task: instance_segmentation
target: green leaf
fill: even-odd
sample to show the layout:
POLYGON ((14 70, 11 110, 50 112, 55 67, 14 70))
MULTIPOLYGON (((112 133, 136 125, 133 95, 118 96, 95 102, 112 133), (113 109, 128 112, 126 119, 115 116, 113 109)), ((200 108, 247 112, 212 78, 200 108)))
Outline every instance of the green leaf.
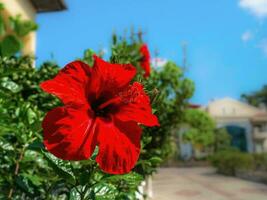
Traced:
POLYGON ((45 150, 44 145, 42 142, 35 140, 37 141, 32 142, 34 143, 29 144, 28 148, 26 149, 30 150, 33 150, 38 151, 45 150))
POLYGON ((95 195, 95 199, 98 200, 111 200, 115 199, 118 194, 118 192, 115 186, 111 184, 107 183, 99 183, 95 185, 93 189, 95 195))
POLYGON ((33 185, 38 186, 39 186, 43 183, 40 182, 42 182, 42 178, 41 178, 37 175, 27 174, 23 174, 23 176, 30 180, 33 184, 33 185))
POLYGON ((0 3, 0 11, 4 9, 4 4, 2 3, 0 3))
POLYGON ((96 156, 97 156, 99 151, 99 147, 97 146, 96 146, 94 151, 90 159, 95 160, 96 156))
POLYGON ((21 87, 10 79, 11 78, 5 77, 1 79, 0 82, 1 87, 2 87, 12 92, 13 93, 18 93, 21 89, 21 87))
POLYGON ((67 180, 69 183, 74 184, 76 183, 75 177, 72 171, 70 162, 59 159, 50 153, 45 151, 42 151, 43 154, 47 160, 51 165, 54 170, 58 173, 58 175, 67 180))
POLYGON ((149 161, 154 165, 156 165, 162 162, 162 159, 159 157, 155 156, 149 159, 149 161))
MULTIPOLYGON (((5 27, 4 20, 2 16, 0 14, 0 36, 3 36, 5 33, 6 32, 5 27)), ((1 7, 0 5, 0 9, 1 11, 1 7)))
POLYGON ((27 110, 27 119, 29 124, 33 124, 35 121, 35 120, 37 117, 36 113, 30 108, 27 110))
POLYGON ((7 151, 13 151, 14 149, 14 148, 10 143, 6 142, 4 142, 0 140, 0 148, 7 151))
POLYGON ((83 61, 87 63, 89 66, 93 66, 94 62, 93 56, 95 53, 93 50, 89 49, 88 49, 84 51, 83 61))
POLYGON ((22 47, 22 43, 21 42, 18 38, 13 35, 9 35, 5 37, 4 38, 1 43, 0 45, 1 49, 1 55, 4 56, 11 56, 15 54, 20 51, 22 47))
POLYGON ((107 181, 116 182, 120 180, 123 180, 127 182, 138 182, 143 180, 143 177, 141 175, 134 172, 129 172, 131 173, 120 175, 113 175, 108 177, 103 180, 107 181))
MULTIPOLYGON (((69 200, 80 200, 81 199, 81 195, 77 190, 77 186, 76 188, 72 188, 69 194, 69 200)), ((81 188, 80 186, 79 189, 81 188)))
POLYGON ((33 195, 34 193, 34 188, 30 186, 29 180, 25 177, 21 176, 17 176, 19 177, 16 177, 15 182, 18 187, 22 190, 28 194, 33 195))
POLYGON ((129 191, 133 190, 135 191, 140 183, 143 179, 143 178, 141 175, 134 172, 131 172, 131 173, 120 175, 114 175, 106 177, 101 180, 103 182, 110 183, 114 185, 118 188, 119 191, 124 190, 129 191))
POLYGON ((22 20, 20 17, 20 15, 15 16, 17 17, 10 17, 10 25, 15 33, 20 37, 26 36, 26 35, 32 31, 34 31, 38 29, 38 25, 33 21, 29 20, 22 20))
POLYGON ((91 177, 91 173, 88 171, 83 171, 79 177, 79 182, 81 185, 85 185, 88 184, 89 181, 91 177))

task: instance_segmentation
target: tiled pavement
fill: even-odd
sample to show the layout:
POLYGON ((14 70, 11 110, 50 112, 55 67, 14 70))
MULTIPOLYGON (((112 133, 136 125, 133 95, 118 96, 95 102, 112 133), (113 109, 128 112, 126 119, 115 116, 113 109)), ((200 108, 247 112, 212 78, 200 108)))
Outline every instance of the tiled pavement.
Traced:
POLYGON ((236 178, 223 176, 216 174, 213 169, 209 168, 161 168, 158 172, 153 178, 153 200, 267 200, 267 185, 251 182, 236 178))

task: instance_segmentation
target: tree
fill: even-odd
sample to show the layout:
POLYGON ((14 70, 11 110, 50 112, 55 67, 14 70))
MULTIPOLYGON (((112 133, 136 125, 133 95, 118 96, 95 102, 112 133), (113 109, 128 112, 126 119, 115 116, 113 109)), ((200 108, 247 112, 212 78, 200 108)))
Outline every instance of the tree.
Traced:
POLYGON ((161 162, 167 160, 172 154, 176 148, 176 144, 174 144, 174 133, 178 130, 185 111, 188 105, 188 101, 192 96, 194 92, 194 83, 189 79, 185 77, 182 68, 173 62, 169 62, 159 70, 152 70, 150 77, 145 78, 141 75, 143 70, 140 64, 142 57, 140 54, 140 46, 144 43, 141 36, 141 31, 137 34, 133 33, 130 37, 130 40, 126 38, 121 38, 114 34, 113 37, 112 52, 110 60, 117 63, 130 63, 136 67, 138 71, 141 71, 139 76, 136 77, 136 80, 141 81, 144 85, 146 90, 149 94, 152 102, 152 106, 155 113, 158 117, 160 123, 160 127, 144 128, 142 135, 142 149, 139 160, 135 170, 145 176, 152 173, 161 162))
POLYGON ((4 9, 4 5, 0 2, 0 56, 11 56, 19 52, 23 47, 23 41, 28 34, 33 31, 37 30, 38 26, 36 23, 30 20, 22 20, 20 16, 20 15, 10 17, 9 20, 5 20, 1 13, 4 9))
POLYGON ((225 128, 216 128, 215 131, 215 135, 214 150, 215 152, 227 149, 231 146, 231 141, 232 137, 231 136, 227 131, 225 128))
POLYGON ((265 104, 263 105, 267 106, 267 85, 265 85, 262 87, 263 88, 259 90, 250 94, 242 94, 241 98, 247 102, 248 103, 255 106, 259 106, 261 104, 265 104))
POLYGON ((156 88, 159 93, 157 97, 153 103, 156 112, 160 122, 160 127, 156 127, 149 129, 145 130, 145 138, 150 136, 151 141, 145 148, 145 153, 141 155, 144 160, 147 159, 153 155, 155 155, 165 160, 169 159, 175 153, 176 145, 174 138, 176 133, 179 129, 184 116, 184 112, 188 106, 188 101, 192 96, 194 92, 194 83, 189 79, 184 77, 184 74, 182 70, 179 66, 172 62, 168 62, 161 70, 155 71, 151 74, 151 78, 147 80, 145 84, 147 88, 156 88))
POLYGON ((193 147, 200 150, 204 149, 208 149, 212 148, 215 141, 215 133, 214 131, 215 127, 215 123, 213 119, 205 112, 200 110, 194 109, 187 109, 185 113, 184 123, 185 123, 186 130, 183 135, 183 139, 188 142, 192 143, 193 147))

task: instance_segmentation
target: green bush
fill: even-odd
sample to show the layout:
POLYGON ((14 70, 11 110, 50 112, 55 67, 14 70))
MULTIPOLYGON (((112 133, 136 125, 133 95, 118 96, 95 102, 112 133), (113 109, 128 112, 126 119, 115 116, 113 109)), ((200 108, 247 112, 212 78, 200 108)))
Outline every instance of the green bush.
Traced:
POLYGON ((4 57, 5 56, 10 56, 14 55, 22 50, 23 46, 23 40, 30 32, 35 31, 38 29, 38 25, 33 21, 29 20, 23 20, 20 15, 14 16, 9 17, 9 20, 6 21, 2 15, 2 11, 4 10, 4 6, 1 2, 0 5, 0 56, 4 57), (10 34, 10 30, 12 31, 10 34))
POLYGON ((218 173, 224 174, 227 175, 232 175, 232 176, 236 175, 237 170, 246 170, 253 169, 254 165, 254 160, 253 155, 246 153, 241 152, 237 150, 225 150, 223 151, 217 152, 217 153, 213 155, 210 159, 212 164, 215 168, 217 168, 218 173))
POLYGON ((256 170, 262 170, 267 171, 267 153, 262 153, 260 154, 253 154, 254 164, 256 170))
POLYGON ((219 128, 215 129, 215 137, 214 148, 214 152, 220 151, 222 150, 226 150, 231 147, 231 142, 232 138, 230 134, 229 134, 225 128, 219 128))

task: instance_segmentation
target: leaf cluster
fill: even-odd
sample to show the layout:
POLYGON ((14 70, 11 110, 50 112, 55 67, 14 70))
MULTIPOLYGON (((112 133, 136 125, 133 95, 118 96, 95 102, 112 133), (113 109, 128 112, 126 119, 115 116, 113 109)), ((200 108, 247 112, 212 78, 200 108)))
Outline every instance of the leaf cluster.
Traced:
POLYGON ((38 27, 36 23, 30 20, 23 20, 20 15, 14 16, 9 17, 8 20, 4 17, 5 15, 5 9, 3 4, 1 4, 0 7, 0 56, 4 57, 5 56, 10 56, 14 55, 20 51, 23 47, 23 41, 28 34, 33 31, 37 30, 38 27))

